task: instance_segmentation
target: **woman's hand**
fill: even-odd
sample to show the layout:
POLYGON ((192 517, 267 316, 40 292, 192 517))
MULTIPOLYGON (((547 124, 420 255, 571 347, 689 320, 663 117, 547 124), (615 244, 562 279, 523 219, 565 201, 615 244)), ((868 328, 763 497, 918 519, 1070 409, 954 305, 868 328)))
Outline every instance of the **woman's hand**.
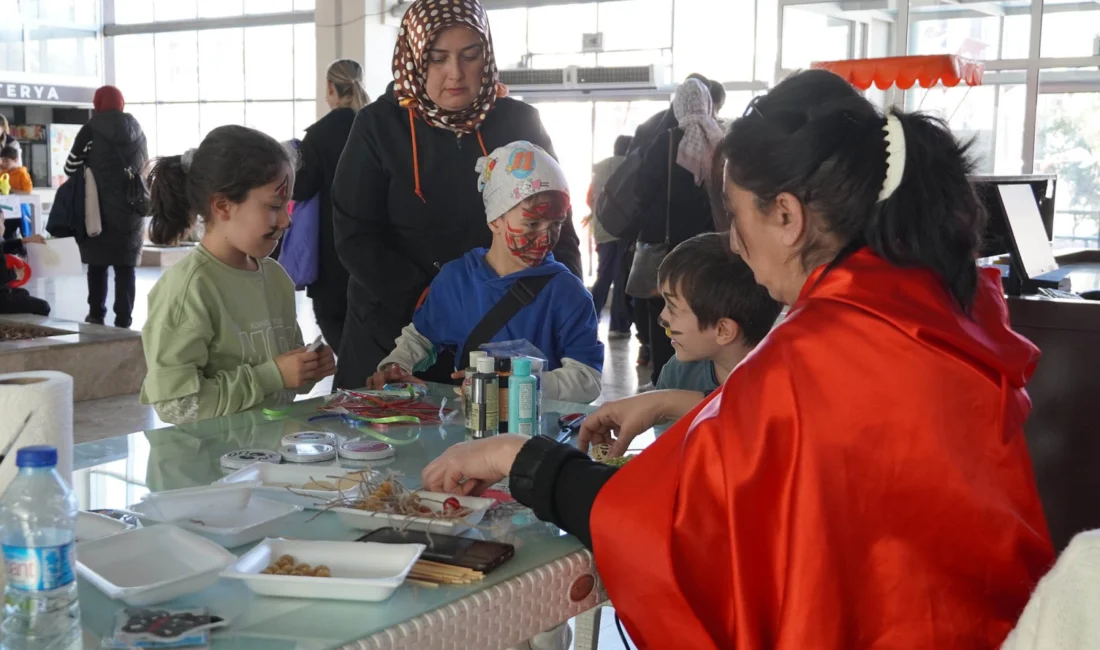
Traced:
POLYGON ((416 383, 423 383, 410 372, 401 367, 399 364, 391 363, 375 373, 367 381, 367 389, 372 390, 381 390, 386 384, 403 382, 416 383))
POLYGON ((461 443, 451 447, 422 471, 423 489, 431 491, 439 491, 467 495, 478 495, 490 486, 508 476, 516 457, 530 437, 516 434, 505 434, 486 439, 461 443))
POLYGON ((700 393, 676 390, 661 390, 626 398, 605 404, 585 419, 579 432, 579 449, 586 452, 592 444, 611 444, 610 457, 622 456, 627 450, 635 437, 666 420, 678 418, 689 412, 704 396, 700 393))

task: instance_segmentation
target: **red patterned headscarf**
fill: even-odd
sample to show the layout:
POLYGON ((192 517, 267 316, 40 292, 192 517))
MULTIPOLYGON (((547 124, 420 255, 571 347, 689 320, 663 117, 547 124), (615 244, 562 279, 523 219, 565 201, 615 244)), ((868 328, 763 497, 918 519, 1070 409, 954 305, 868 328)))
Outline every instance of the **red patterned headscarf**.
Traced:
POLYGON ((471 133, 476 131, 494 105, 497 98, 505 95, 506 91, 500 83, 486 11, 479 0, 416 0, 405 13, 399 33, 393 61, 393 70, 395 82, 395 94, 401 106, 412 109, 428 124, 460 133, 471 133), (448 111, 437 106, 429 97, 425 88, 428 51, 441 30, 457 25, 469 27, 480 35, 484 44, 485 60, 480 91, 475 101, 468 107, 459 111, 448 111))

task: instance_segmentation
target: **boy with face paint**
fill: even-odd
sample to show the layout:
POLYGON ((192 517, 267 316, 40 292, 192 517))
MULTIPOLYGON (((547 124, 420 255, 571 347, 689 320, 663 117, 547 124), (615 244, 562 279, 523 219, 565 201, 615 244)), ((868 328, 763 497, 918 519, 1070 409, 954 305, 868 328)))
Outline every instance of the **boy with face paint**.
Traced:
POLYGON ((548 275, 552 277, 531 303, 521 308, 491 341, 526 340, 543 352, 549 362, 542 381, 545 398, 588 403, 600 395, 604 352, 597 333, 598 321, 590 294, 579 280, 551 255, 567 217, 569 202, 568 186, 562 168, 546 151, 528 142, 514 142, 477 161, 478 180, 493 241, 489 249, 477 248, 443 267, 423 297, 410 325, 404 328, 393 352, 381 362, 377 373, 368 380, 369 388, 411 379, 413 372, 431 366, 442 349, 453 348, 459 364, 465 356, 464 344, 481 319, 521 278, 548 275))

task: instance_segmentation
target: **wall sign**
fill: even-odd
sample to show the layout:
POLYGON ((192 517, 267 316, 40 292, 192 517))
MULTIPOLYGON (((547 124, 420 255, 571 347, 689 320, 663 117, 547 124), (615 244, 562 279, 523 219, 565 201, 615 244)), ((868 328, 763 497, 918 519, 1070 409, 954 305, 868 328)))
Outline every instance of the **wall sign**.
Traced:
POLYGON ((95 88, 85 87, 62 86, 50 84, 11 82, 0 81, 0 104, 7 102, 12 102, 32 104, 92 105, 95 88))

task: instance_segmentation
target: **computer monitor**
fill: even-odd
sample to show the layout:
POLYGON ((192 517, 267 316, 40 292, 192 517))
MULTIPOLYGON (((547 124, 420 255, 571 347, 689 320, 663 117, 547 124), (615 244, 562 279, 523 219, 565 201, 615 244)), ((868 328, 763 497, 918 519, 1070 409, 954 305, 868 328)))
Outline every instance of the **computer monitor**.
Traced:
POLYGON ((996 187, 1007 221, 1014 269, 1020 272, 1024 280, 1035 280, 1058 269, 1048 236, 1043 226, 1043 222, 1032 192, 1028 186, 1017 184, 1003 184, 996 187))
POLYGON ((979 256, 983 258, 996 257, 1012 253, 1008 221, 998 188, 1004 185, 1017 185, 1029 188, 1040 215, 1047 241, 1053 239, 1054 207, 1057 179, 1055 175, 1035 175, 1022 176, 975 176, 971 178, 977 194, 988 214, 988 221, 979 256))

